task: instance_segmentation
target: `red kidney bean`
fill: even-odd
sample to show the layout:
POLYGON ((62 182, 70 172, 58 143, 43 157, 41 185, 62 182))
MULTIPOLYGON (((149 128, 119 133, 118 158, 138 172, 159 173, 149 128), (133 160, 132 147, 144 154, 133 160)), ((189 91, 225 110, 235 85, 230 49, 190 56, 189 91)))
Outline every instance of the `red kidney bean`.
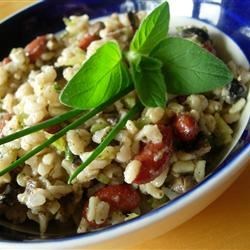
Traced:
POLYGON ((31 62, 34 63, 41 55, 45 50, 46 48, 46 44, 47 40, 45 35, 43 36, 39 36, 32 41, 27 45, 26 44, 25 50, 31 62))
POLYGON ((199 132, 199 129, 197 121, 191 115, 185 114, 180 114, 175 117, 173 123, 174 131, 175 133, 181 141, 189 142, 195 139, 199 132))
POLYGON ((118 185, 112 185, 106 186, 99 190, 95 193, 95 196, 99 197, 100 200, 107 202, 110 206, 112 210, 119 210, 123 212, 128 212, 138 207, 140 203, 140 195, 138 191, 132 188, 132 186, 127 184, 120 184, 118 185))
POLYGON ((144 146, 141 151, 134 159, 141 162, 141 166, 138 174, 133 182, 137 184, 144 184, 149 182, 153 180, 161 174, 168 166, 172 150, 173 138, 171 126, 159 125, 158 126, 163 136, 162 142, 157 144, 149 143, 144 146))
POLYGON ((54 125, 45 129, 45 131, 51 134, 55 134, 56 133, 62 129, 62 126, 61 126, 57 124, 55 125, 54 125))
POLYGON ((2 61, 3 64, 7 64, 12 61, 11 60, 9 57, 5 57, 2 61))
POLYGON ((211 41, 209 40, 205 42, 204 41, 203 48, 204 48, 208 51, 216 56, 216 51, 211 41))
POLYGON ((88 34, 86 35, 81 39, 79 43, 79 47, 83 50, 86 50, 89 45, 94 41, 99 39, 99 36, 95 35, 96 34, 92 35, 88 34))

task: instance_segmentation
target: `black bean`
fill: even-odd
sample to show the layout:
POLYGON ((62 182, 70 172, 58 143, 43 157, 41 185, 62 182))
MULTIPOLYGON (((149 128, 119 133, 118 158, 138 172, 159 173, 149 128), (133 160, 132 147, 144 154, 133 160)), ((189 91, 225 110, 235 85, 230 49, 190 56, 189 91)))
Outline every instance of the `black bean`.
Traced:
POLYGON ((16 203, 17 199, 17 195, 23 191, 23 188, 20 187, 16 184, 6 184, 6 185, 2 190, 0 196, 0 204, 7 204, 5 205, 11 206, 16 203))
POLYGON ((79 156, 74 155, 73 162, 73 163, 78 166, 83 163, 82 162, 82 161, 79 156))
POLYGON ((204 30, 200 28, 194 27, 190 27, 192 28, 187 28, 182 31, 182 36, 185 37, 190 37, 194 35, 197 35, 199 40, 202 42, 206 42, 206 41, 210 40, 210 38, 207 32, 204 30))
POLYGON ((1 190, 0 199, 0 204, 4 204, 6 201, 8 194, 10 194, 11 190, 11 188, 9 184, 8 183, 2 191, 1 190))
POLYGON ((234 101, 238 100, 239 98, 246 97, 247 93, 247 88, 243 85, 236 79, 233 79, 232 83, 229 86, 229 92, 231 100, 234 101))
POLYGON ((56 80, 57 81, 61 81, 59 80, 63 79, 63 72, 66 67, 64 66, 61 66, 53 68, 55 69, 57 75, 56 80))
POLYGON ((185 151, 191 153, 194 151, 198 150, 202 147, 203 147, 209 143, 208 140, 207 136, 205 135, 201 132, 199 132, 195 139, 195 140, 192 141, 187 143, 182 141, 178 140, 175 141, 175 147, 178 152, 178 150, 185 151))
POLYGON ((138 29, 139 25, 139 20, 135 13, 131 11, 130 10, 127 14, 128 18, 133 29, 135 31, 138 29))

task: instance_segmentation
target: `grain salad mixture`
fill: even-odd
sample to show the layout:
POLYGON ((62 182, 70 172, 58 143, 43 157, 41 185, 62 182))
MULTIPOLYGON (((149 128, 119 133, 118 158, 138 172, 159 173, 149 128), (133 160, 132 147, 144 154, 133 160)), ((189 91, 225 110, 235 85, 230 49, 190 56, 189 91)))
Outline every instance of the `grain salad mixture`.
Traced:
MULTIPOLYGON (((45 233, 51 220, 63 223, 70 221, 74 223, 76 232, 80 233, 95 230, 132 219, 160 206, 182 194, 203 180, 212 168, 211 155, 231 142, 234 134, 234 126, 241 117, 241 112, 246 103, 248 85, 250 81, 250 73, 229 61, 228 65, 234 77, 231 83, 206 93, 185 95, 171 95, 165 108, 161 107, 145 107, 132 119, 127 121, 125 127, 118 133, 113 141, 74 180, 72 184, 68 184, 68 178, 80 163, 84 162, 110 131, 137 101, 137 96, 134 90, 102 111, 77 128, 69 131, 63 136, 13 170, 0 177, 0 215, 13 223, 23 223, 30 220, 38 223, 41 234, 45 233)), ((9 55, 0 62, 0 96, 1 100, 0 127, 0 137, 4 137, 13 133, 69 111, 69 107, 62 104, 59 99, 60 92, 86 61, 106 42, 115 40, 123 51, 128 50, 131 41, 141 22, 146 16, 145 12, 130 13, 119 15, 113 14, 102 21, 90 22, 87 15, 69 17, 64 19, 66 27, 60 35, 48 34, 37 37, 24 48, 13 48, 9 55)), ((25 154, 48 139, 75 119, 72 119, 9 142, 0 146, 0 171, 25 154)), ((192 41, 216 55, 216 49, 205 28, 197 27, 181 27, 175 35, 192 41)))

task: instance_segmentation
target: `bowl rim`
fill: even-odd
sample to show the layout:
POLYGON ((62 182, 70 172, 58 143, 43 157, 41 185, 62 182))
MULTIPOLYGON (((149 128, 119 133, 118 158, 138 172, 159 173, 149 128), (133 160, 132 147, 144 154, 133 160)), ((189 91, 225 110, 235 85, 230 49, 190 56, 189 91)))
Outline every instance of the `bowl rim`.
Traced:
MULTIPOLYGON (((60 238, 40 240, 10 240, 0 239, 0 246, 10 247, 18 243, 23 247, 30 249, 29 247, 39 246, 46 247, 57 246, 62 243, 64 244, 62 248, 72 247, 72 242, 74 242, 76 246, 90 246, 90 245, 106 241, 119 236, 136 231, 150 225, 175 212, 178 206, 178 210, 193 202, 201 197, 203 193, 215 184, 229 175, 232 170, 239 168, 243 161, 250 158, 250 141, 247 140, 246 144, 236 151, 229 154, 218 167, 205 177, 205 179, 186 192, 158 208, 155 209, 145 214, 127 221, 114 225, 95 231, 67 236, 60 238)), ((11 14, 0 21, 0 25, 5 22, 15 17, 15 16, 31 9, 46 1, 47 0, 38 0, 38 1, 27 6, 11 14)), ((233 41, 233 42, 237 44, 235 40, 230 37, 233 41)), ((210 25, 216 28, 213 24, 208 24, 210 25)), ((248 125, 250 124, 248 120, 248 125)))
POLYGON ((40 3, 47 1, 45 0, 37 0, 36 2, 32 3, 30 1, 30 4, 28 6, 24 7, 17 11, 15 11, 15 12, 8 15, 4 18, 0 20, 0 25, 4 23, 10 19, 14 18, 15 16, 20 14, 24 12, 24 11, 28 11, 30 9, 34 7, 37 7, 37 5, 42 4, 40 3))

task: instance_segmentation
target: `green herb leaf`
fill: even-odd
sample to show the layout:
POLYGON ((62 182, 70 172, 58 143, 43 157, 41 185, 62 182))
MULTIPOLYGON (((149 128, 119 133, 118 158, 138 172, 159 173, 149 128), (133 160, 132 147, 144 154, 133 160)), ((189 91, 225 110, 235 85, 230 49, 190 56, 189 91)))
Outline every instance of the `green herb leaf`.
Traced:
POLYGON ((167 2, 164 2, 159 6, 152 11, 145 19, 141 24, 134 37, 131 43, 130 49, 141 53, 148 54, 162 39, 166 38, 166 36, 168 31, 170 14, 169 13, 169 6, 167 2))
POLYGON ((166 104, 166 87, 163 75, 161 71, 162 64, 159 60, 146 56, 141 56, 137 61, 131 64, 132 78, 138 95, 140 100, 143 104, 145 106, 151 107, 155 107, 159 106, 164 108, 166 104))
POLYGON ((168 38, 160 42, 158 46, 152 51, 151 56, 155 57, 163 62, 163 69, 167 86, 168 92, 175 94, 192 94, 206 92, 225 85, 226 84, 230 83, 233 77, 232 74, 224 62, 196 44, 190 41, 180 38, 168 38))
POLYGON ((119 47, 117 43, 109 41, 97 50, 95 54, 86 61, 81 68, 76 74, 68 83, 60 95, 60 99, 63 104, 73 107, 81 109, 90 109, 95 107, 106 101, 110 98, 129 85, 129 78, 126 67, 122 62, 122 54, 119 47))

